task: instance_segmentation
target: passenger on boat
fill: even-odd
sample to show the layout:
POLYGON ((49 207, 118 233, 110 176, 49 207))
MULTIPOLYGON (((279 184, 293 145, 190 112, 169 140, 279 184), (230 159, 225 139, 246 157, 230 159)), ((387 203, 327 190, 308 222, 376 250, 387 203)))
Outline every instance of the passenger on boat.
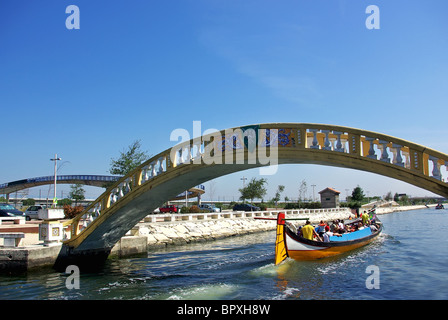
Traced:
POLYGON ((330 231, 333 232, 338 228, 337 225, 337 220, 334 220, 330 227, 330 231))
POLYGON ((361 217, 362 220, 362 224, 365 225, 369 225, 370 222, 369 217, 369 216, 365 210, 361 217))
POLYGON ((307 220, 305 226, 302 227, 301 232, 302 237, 309 240, 313 240, 313 236, 315 236, 321 241, 322 241, 320 237, 316 232, 314 229, 315 228, 311 225, 309 220, 307 220))
POLYGON ((356 223, 356 222, 352 224, 346 226, 346 231, 349 232, 354 232, 359 230, 363 230, 365 228, 363 224, 360 222, 356 223))
POLYGON ((325 232, 323 234, 322 239, 323 237, 323 242, 330 242, 330 237, 332 236, 336 236, 341 237, 342 235, 338 233, 334 233, 330 231, 330 227, 328 226, 325 227, 325 232))
POLYGON ((318 233, 321 238, 322 236, 325 231, 325 227, 326 225, 322 219, 319 224, 315 229, 317 233, 318 233))
POLYGON ((345 225, 344 226, 343 220, 339 220, 338 218, 337 223, 337 224, 334 231, 336 233, 341 233, 341 234, 346 232, 347 231, 345 225))
POLYGON ((339 228, 339 225, 336 224, 333 229, 333 231, 329 230, 332 232, 336 234, 336 233, 338 234, 342 234, 348 232, 344 229, 346 228, 339 228))
POLYGON ((370 218, 370 224, 374 224, 376 220, 376 212, 374 211, 373 210, 372 215, 370 218))
POLYGON ((336 233, 341 233, 339 234, 345 233, 346 230, 343 227, 341 230, 340 225, 338 221, 340 220, 337 220, 337 222, 333 224, 331 228, 331 232, 336 233))
POLYGON ((346 231, 349 232, 353 232, 358 230, 358 224, 354 223, 356 224, 347 225, 346 227, 346 231))

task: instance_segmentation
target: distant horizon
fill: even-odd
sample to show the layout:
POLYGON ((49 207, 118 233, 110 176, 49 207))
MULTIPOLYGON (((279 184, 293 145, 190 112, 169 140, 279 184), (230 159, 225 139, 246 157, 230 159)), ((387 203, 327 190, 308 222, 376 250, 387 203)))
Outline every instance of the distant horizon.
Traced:
MULTIPOLYGON (((206 198, 208 197, 202 195, 201 202, 211 202, 216 203, 223 202, 227 203, 234 202, 243 202, 239 199, 240 195, 234 195, 236 196, 231 196, 232 200, 226 199, 231 197, 224 197, 218 196, 214 199, 206 198)), ((10 194, 9 201, 23 201, 27 199, 32 199, 38 201, 44 201, 48 200, 50 203, 52 200, 52 196, 48 197, 40 197, 40 198, 36 195, 28 195, 25 197, 14 197, 15 192, 10 194)), ((278 203, 287 203, 308 202, 320 202, 320 198, 317 197, 313 199, 309 197, 301 199, 297 198, 289 198, 288 200, 284 200, 284 196, 283 199, 279 200, 278 203)), ((398 193, 399 196, 407 196, 411 199, 446 199, 445 197, 438 195, 413 196, 403 193, 398 193)), ((266 203, 271 201, 272 197, 264 199, 253 199, 257 203, 262 202, 266 203)), ((385 201, 384 196, 374 195, 369 195, 369 197, 366 196, 365 198, 379 198, 385 201)), ((99 197, 86 198, 80 202, 84 202, 94 201, 99 197)), ((347 196, 341 196, 339 202, 347 202, 347 196)), ((61 196, 64 196, 64 198, 58 196, 58 200, 67 199, 68 194, 67 192, 65 197, 62 191, 61 196)), ((194 202, 198 200, 191 200, 197 198, 189 198, 188 202, 194 202)), ((171 202, 181 202, 185 200, 172 200, 171 202)), ((5 194, 0 194, 0 198, 5 196, 5 194)), ((393 192, 392 196, 396 195, 393 192)), ((352 197, 349 194, 348 197, 352 197)))

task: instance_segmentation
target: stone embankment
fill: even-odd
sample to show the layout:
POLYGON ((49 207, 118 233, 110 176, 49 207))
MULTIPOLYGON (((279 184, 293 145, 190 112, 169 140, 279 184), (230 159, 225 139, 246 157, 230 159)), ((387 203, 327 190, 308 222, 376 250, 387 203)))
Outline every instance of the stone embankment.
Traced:
MULTIPOLYGON (((146 238, 148 248, 173 244, 175 245, 182 244, 219 239, 234 236, 266 231, 275 230, 276 226, 275 219, 279 211, 263 211, 265 212, 227 213, 202 214, 194 216, 190 216, 188 220, 184 220, 185 216, 177 215, 155 215, 144 220, 152 222, 142 222, 138 224, 132 229, 128 235, 146 238), (265 220, 266 218, 274 220, 265 220)), ((308 218, 313 223, 322 220, 348 219, 351 214, 350 209, 326 209, 304 210, 281 210, 286 213, 287 218, 308 218)), ((299 223, 303 224, 305 220, 299 220, 294 223, 299 223)))
MULTIPOLYGON (((228 212, 191 215, 155 215, 149 216, 142 222, 136 225, 128 234, 129 238, 136 237, 145 240, 147 248, 171 245, 180 245, 195 242, 214 240, 234 236, 266 231, 276 230, 276 220, 265 220, 256 218, 264 218, 275 219, 279 210, 261 212, 247 212, 243 213, 239 212, 234 213, 228 212)), ((280 210, 286 213, 286 218, 309 218, 310 222, 314 224, 318 223, 320 220, 331 221, 338 219, 345 219, 354 218, 354 213, 348 208, 340 208, 336 209, 318 209, 296 210, 280 210)), ((400 211, 404 211, 427 208, 423 205, 421 206, 389 206, 376 208, 376 213, 380 215, 400 211)), ((304 224, 306 220, 298 220, 293 222, 297 225, 304 224)), ((116 247, 122 247, 119 242, 116 247)))
POLYGON ((261 220, 254 220, 252 221, 248 218, 237 218, 239 219, 187 222, 180 222, 157 224, 146 224, 140 225, 132 230, 133 235, 146 236, 148 246, 156 246, 170 244, 187 244, 185 243, 213 240, 238 235, 271 230, 275 228, 276 224, 275 221, 261 220))

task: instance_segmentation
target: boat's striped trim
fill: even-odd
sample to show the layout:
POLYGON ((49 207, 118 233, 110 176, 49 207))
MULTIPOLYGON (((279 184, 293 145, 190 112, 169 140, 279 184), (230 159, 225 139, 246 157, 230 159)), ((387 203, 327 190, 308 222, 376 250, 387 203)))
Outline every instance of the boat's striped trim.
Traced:
POLYGON ((298 236, 291 232, 289 228, 285 228, 285 239, 287 251, 290 258, 298 260, 312 260, 324 258, 340 254, 366 245, 373 241, 380 233, 382 228, 380 223, 380 229, 368 236, 358 239, 345 241, 327 242, 323 242, 308 240, 298 236))

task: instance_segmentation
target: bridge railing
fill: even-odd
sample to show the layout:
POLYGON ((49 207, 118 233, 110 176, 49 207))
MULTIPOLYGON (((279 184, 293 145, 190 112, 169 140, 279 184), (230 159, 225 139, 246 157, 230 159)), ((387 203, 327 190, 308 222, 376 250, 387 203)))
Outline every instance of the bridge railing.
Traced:
POLYGON ((326 151, 341 152, 380 161, 385 163, 389 163, 400 167, 415 171, 437 180, 447 182, 441 173, 448 170, 448 155, 426 147, 401 139, 379 133, 352 128, 337 126, 317 124, 266 124, 259 127, 266 127, 278 129, 279 135, 279 147, 285 146, 326 151))
POLYGON ((280 149, 285 148, 315 152, 329 152, 346 153, 353 157, 364 158, 389 164, 398 168, 415 172, 444 183, 442 172, 448 168, 448 155, 408 141, 379 133, 341 126, 318 124, 274 123, 248 126, 218 131, 204 136, 180 143, 170 149, 164 151, 153 157, 141 165, 132 172, 115 183, 83 212, 69 222, 71 226, 71 237, 76 236, 117 204, 125 201, 132 192, 156 178, 172 170, 177 167, 189 164, 211 164, 209 160, 224 159, 224 153, 220 156, 220 152, 230 151, 231 159, 244 160, 244 151, 250 150, 251 146, 259 146, 264 148, 276 146, 280 149), (219 158, 213 158, 217 153, 219 158))
POLYGON ((136 188, 146 183, 167 170, 168 152, 165 151, 147 161, 130 174, 122 178, 115 183, 107 190, 95 201, 80 214, 66 223, 67 228, 70 229, 70 237, 73 237, 79 234, 106 211, 116 204, 124 199, 136 188))

